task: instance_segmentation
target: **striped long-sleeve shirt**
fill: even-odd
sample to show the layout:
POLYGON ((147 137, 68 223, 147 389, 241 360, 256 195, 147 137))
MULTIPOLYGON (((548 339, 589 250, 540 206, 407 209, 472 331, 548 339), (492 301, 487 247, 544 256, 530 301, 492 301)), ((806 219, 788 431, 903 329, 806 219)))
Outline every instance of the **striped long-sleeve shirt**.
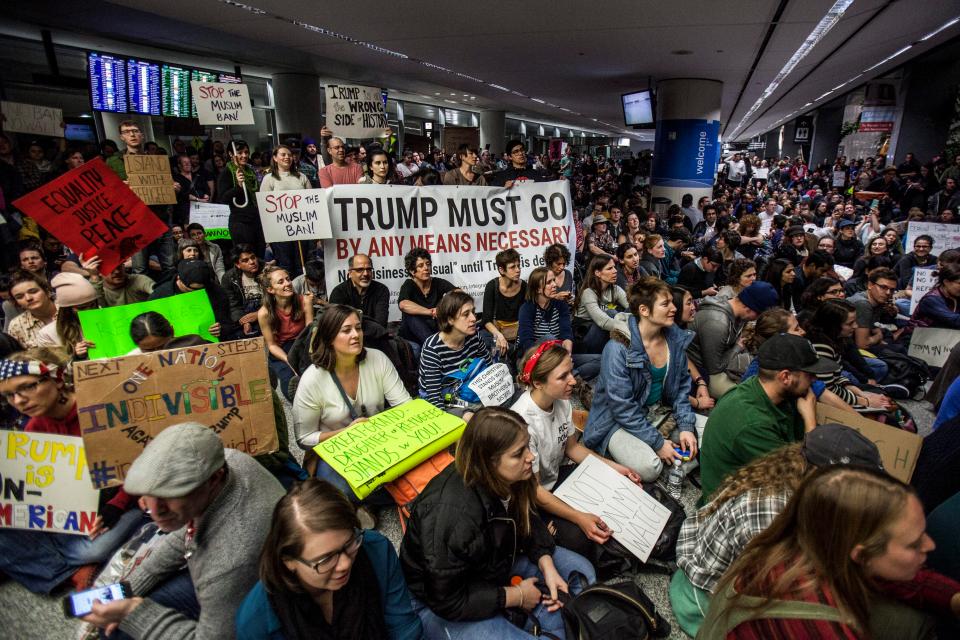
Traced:
POLYGON ((444 378, 474 358, 481 358, 490 363, 490 353, 477 334, 467 337, 462 347, 458 350, 451 349, 442 341, 440 333, 430 335, 424 343, 421 351, 418 380, 420 396, 436 406, 442 408, 446 405, 442 397, 442 389, 444 378))

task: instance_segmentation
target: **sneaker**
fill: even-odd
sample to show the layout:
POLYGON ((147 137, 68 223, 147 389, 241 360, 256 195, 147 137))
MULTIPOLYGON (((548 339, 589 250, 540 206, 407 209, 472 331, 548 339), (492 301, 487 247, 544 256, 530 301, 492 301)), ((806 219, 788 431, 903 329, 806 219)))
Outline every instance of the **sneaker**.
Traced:
POLYGON ((912 395, 908 388, 903 385, 897 384, 893 384, 879 385, 885 394, 891 398, 898 400, 906 400, 910 399, 912 395))
POLYGON ((378 519, 375 511, 373 511, 369 506, 361 505, 357 508, 357 515, 362 529, 376 529, 378 524, 378 519))

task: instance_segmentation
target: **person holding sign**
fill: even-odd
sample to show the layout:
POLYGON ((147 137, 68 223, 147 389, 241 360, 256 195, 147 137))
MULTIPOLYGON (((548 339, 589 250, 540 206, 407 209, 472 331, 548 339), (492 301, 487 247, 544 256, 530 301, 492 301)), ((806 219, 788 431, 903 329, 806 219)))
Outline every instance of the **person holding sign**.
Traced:
POLYGON ((236 244, 248 244, 252 246, 255 254, 258 258, 263 258, 266 245, 255 194, 260 186, 255 172, 249 165, 250 149, 248 144, 241 140, 231 144, 230 151, 231 159, 217 177, 217 199, 220 204, 229 204, 231 209, 228 227, 232 241, 236 244))
POLYGON ((333 136, 328 139, 327 147, 331 162, 317 171, 321 188, 328 188, 336 184, 358 184, 363 173, 361 164, 348 162, 346 156, 346 146, 342 138, 333 136))
POLYGON ((51 284, 55 292, 57 310, 56 321, 42 328, 38 337, 38 346, 63 347, 75 354, 78 359, 86 359, 88 349, 96 347, 93 343, 84 339, 79 319, 78 312, 98 308, 97 293, 93 286, 79 274, 62 272, 53 278, 51 284))
MULTIPOLYGON (((268 192, 311 189, 310 181, 304 174, 300 173, 294 161, 293 151, 286 145, 281 144, 274 148, 269 171, 264 177, 260 185, 260 192, 268 192)), ((281 242, 271 242, 271 247, 275 259, 279 265, 285 268, 291 277, 297 277, 302 271, 303 248, 298 249, 298 240, 281 242)))
POLYGON ((456 461, 431 480, 412 506, 411 515, 400 551, 400 562, 413 596, 413 606, 423 622, 425 638, 468 638, 527 639, 528 612, 535 614, 543 630, 565 638, 559 591, 570 593, 584 587, 577 572, 592 584, 596 574, 587 559, 556 545, 535 510, 538 483, 533 471, 534 454, 530 449, 528 427, 516 412, 498 407, 484 407, 469 421, 457 446, 456 461), (543 582, 544 592, 537 585, 543 582))
POLYGON ((257 320, 270 354, 269 361, 270 367, 279 380, 280 390, 288 400, 292 399, 289 390, 289 382, 297 372, 289 364, 287 356, 297 337, 306 326, 313 322, 313 313, 312 294, 296 295, 288 272, 281 267, 273 266, 265 268, 259 278, 263 294, 262 306, 257 313, 257 320))
POLYGON ((911 319, 911 325, 915 327, 934 327, 956 329, 960 329, 960 265, 952 264, 946 264, 940 268, 937 275, 938 284, 921 299, 911 319))

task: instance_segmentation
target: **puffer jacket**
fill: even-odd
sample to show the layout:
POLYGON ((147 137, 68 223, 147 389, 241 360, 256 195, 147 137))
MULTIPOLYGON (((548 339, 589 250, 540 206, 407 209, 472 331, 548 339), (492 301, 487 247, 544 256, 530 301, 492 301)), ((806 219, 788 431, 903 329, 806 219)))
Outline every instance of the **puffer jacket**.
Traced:
POLYGON ((437 615, 448 620, 485 620, 499 614, 505 607, 505 587, 509 584, 514 560, 523 552, 535 566, 543 555, 552 555, 555 548, 553 540, 542 521, 535 514, 531 514, 532 535, 520 538, 517 534, 517 524, 508 515, 501 501, 481 488, 466 486, 452 463, 431 481, 411 505, 411 517, 400 549, 400 562, 411 592, 437 615))

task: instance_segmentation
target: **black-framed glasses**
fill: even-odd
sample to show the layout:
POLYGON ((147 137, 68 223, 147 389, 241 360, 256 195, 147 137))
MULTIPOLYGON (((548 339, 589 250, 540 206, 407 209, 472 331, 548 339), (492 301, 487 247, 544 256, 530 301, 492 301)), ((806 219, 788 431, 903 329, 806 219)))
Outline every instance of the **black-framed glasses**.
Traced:
POLYGON ((362 544, 363 536, 363 530, 359 529, 354 529, 353 536, 343 547, 316 560, 310 561, 297 557, 293 558, 298 562, 309 567, 319 575, 327 574, 334 569, 338 563, 340 556, 344 553, 352 557, 358 552, 362 544))
POLYGON ((350 271, 362 273, 367 272, 372 272, 374 268, 370 267, 354 267, 356 268, 351 268, 349 269, 350 271))
POLYGON ((139 129, 135 128, 128 128, 130 129, 125 129, 121 130, 121 134, 140 134, 141 132, 139 129))
POLYGON ((875 286, 886 292, 887 292, 891 293, 896 291, 896 287, 894 286, 888 286, 877 283, 873 283, 875 286))

